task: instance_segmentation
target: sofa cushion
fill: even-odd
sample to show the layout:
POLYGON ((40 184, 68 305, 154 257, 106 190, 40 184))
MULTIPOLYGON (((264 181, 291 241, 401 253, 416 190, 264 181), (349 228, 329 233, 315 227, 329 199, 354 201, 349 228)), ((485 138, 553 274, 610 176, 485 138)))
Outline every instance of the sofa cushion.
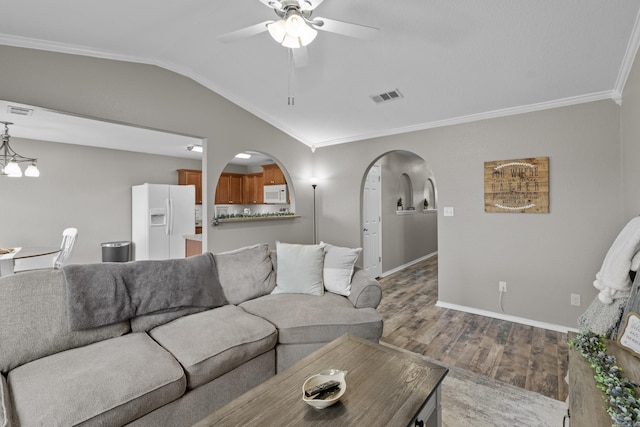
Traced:
POLYGON ((382 319, 379 313, 373 308, 356 309, 348 299, 342 296, 327 292, 322 297, 298 294, 272 294, 243 303, 239 307, 250 313, 265 319, 276 326, 278 330, 278 341, 283 344, 294 343, 320 343, 329 342, 346 333, 350 333, 371 340, 378 340, 382 333, 382 319))
POLYGON ((6 374, 10 370, 26 363, 48 355, 128 333, 130 330, 129 321, 103 327, 80 331, 70 331, 67 315, 66 303, 66 289, 62 271, 50 269, 24 272, 0 278, 0 362, 0 371, 6 374))
POLYGON ((274 326, 265 320, 247 313, 236 306, 229 305, 180 318, 150 331, 151 336, 180 362, 187 374, 187 389, 193 389, 218 377, 241 365, 245 362, 274 348, 277 341, 277 332, 274 326))
POLYGON ((210 308, 196 307, 189 307, 185 308, 181 308, 173 310, 169 310, 135 317, 130 320, 132 332, 146 332, 156 327, 181 317, 192 314, 208 310, 210 308))
POLYGON ((178 398, 184 393, 186 380, 182 369, 172 356, 145 334, 134 333, 52 355, 24 365, 10 372, 8 376, 8 382, 18 423, 22 426, 49 425, 123 425, 178 398))
POLYGON ((236 305, 248 300, 270 293, 275 286, 275 276, 268 246, 267 244, 259 244, 242 248, 232 251, 214 254, 219 280, 226 299, 228 303, 236 305))
POLYGON ((273 294, 286 293, 297 293, 313 295, 322 295, 324 292, 323 277, 324 245, 305 245, 276 242, 277 262, 276 287, 272 292, 273 294))

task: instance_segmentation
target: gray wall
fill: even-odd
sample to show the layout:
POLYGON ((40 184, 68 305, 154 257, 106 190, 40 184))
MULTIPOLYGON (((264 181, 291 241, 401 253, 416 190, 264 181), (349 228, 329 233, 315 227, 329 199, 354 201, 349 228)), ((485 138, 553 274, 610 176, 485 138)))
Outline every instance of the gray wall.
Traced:
POLYGON ((612 241, 620 230, 621 206, 619 107, 610 100, 573 106, 357 142, 318 149, 316 166, 327 175, 323 191, 333 196, 323 206, 340 206, 341 216, 322 218, 321 235, 327 242, 335 239, 359 241, 359 200, 352 195, 359 193, 363 173, 378 156, 392 149, 412 152, 429 161, 438 185, 438 207, 439 298, 443 302, 498 312, 498 281, 506 281, 509 288, 503 305, 507 314, 549 323, 575 327, 577 318, 596 295, 592 282, 612 241), (512 159, 543 156, 550 157, 550 214, 532 214, 485 213, 483 202, 483 161, 512 159), (570 293, 582 294, 583 307, 570 307, 570 293), (443 217, 441 207, 455 207, 455 217, 443 217))
MULTIPOLYGON (((439 289, 441 301, 498 312, 497 281, 506 280, 509 287, 504 306, 507 314, 571 327, 596 293, 591 284, 607 250, 623 223, 620 134, 620 109, 614 102, 604 101, 321 148, 312 154, 309 148, 191 80, 152 66, 0 46, 0 98, 39 106, 203 137, 208 141, 204 159, 205 183, 211 193, 224 167, 238 151, 257 150, 266 153, 287 170, 296 199, 296 210, 303 218, 277 223, 207 227, 209 249, 216 251, 262 241, 273 244, 275 240, 308 243, 312 240, 312 190, 309 179, 316 176, 320 181, 317 194, 319 239, 339 245, 360 246, 361 196, 364 176, 369 166, 383 154, 396 150, 410 151, 427 160, 438 185, 438 207, 454 206, 455 217, 438 217, 439 289), (483 210, 483 161, 550 156, 551 214, 486 214, 483 210), (569 293, 580 293, 583 297, 583 308, 569 306, 569 293)), ((27 221, 8 225, 3 221, 2 227, 29 228, 27 221)), ((4 180, 0 185, 3 195, 6 187, 4 180)))
POLYGON ((58 246, 61 241, 63 228, 75 227, 80 230, 70 261, 72 263, 101 262, 101 242, 131 240, 131 186, 145 183, 178 184, 176 168, 200 169, 201 161, 50 142, 46 142, 12 138, 12 147, 21 154, 38 157, 38 166, 42 175, 38 178, 16 178, 0 177, 0 189, 4 206, 0 211, 0 246, 58 246))
POLYGON ((623 187, 624 195, 623 199, 624 207, 624 217, 625 223, 630 218, 640 214, 640 166, 639 166, 640 154, 640 55, 637 55, 629 77, 626 83, 623 93, 621 113, 622 167, 623 181, 623 187))

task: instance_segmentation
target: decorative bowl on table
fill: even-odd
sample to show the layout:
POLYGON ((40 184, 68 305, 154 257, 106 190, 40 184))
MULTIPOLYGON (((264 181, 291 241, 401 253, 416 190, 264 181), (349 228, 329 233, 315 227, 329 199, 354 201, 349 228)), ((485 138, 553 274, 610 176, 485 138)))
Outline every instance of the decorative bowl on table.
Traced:
POLYGON ((334 369, 330 369, 321 372, 308 378, 304 383, 302 389, 302 397, 304 402, 317 409, 323 409, 337 403, 346 391, 346 384, 345 377, 348 372, 334 369), (335 381, 339 383, 337 387, 324 393, 320 393, 309 396, 307 396, 305 392, 319 385, 329 382, 330 381, 335 381))

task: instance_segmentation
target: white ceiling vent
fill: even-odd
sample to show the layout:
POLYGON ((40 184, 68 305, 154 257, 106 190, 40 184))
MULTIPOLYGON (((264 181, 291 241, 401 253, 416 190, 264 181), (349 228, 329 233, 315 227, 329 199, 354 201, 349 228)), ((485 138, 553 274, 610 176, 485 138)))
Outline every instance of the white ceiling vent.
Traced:
POLYGON ((31 116, 34 110, 30 108, 8 105, 7 108, 7 113, 12 114, 24 116, 31 116))
POLYGON ((376 95, 374 95, 370 96, 372 100, 376 103, 380 103, 397 100, 403 98, 403 96, 399 89, 394 89, 392 91, 376 95))

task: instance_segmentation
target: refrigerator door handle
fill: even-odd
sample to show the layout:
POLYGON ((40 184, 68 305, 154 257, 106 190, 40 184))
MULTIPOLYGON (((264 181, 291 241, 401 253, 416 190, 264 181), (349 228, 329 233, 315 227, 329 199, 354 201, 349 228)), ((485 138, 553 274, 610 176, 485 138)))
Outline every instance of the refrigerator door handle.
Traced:
POLYGON ((169 198, 170 211, 170 215, 169 222, 170 222, 169 235, 173 235, 174 223, 174 216, 173 207, 174 207, 172 198, 169 198))
POLYGON ((172 219, 170 199, 168 197, 165 201, 166 205, 167 217, 165 225, 165 233, 168 237, 170 234, 170 224, 172 219))

